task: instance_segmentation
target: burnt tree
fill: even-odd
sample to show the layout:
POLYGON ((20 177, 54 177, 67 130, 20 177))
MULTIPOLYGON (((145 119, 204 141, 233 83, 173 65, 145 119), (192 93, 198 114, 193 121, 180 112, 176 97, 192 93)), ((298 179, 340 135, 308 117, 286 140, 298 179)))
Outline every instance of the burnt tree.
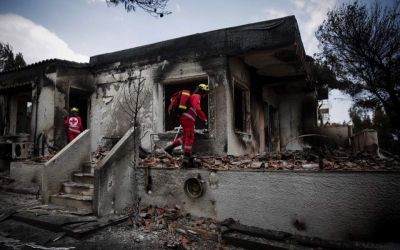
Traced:
POLYGON ((13 49, 11 45, 7 43, 0 42, 0 72, 20 67, 22 67, 26 66, 26 62, 24 61, 22 53, 17 53, 14 58, 14 56, 13 49))
POLYGON ((169 0, 106 0, 108 6, 112 5, 115 6, 120 5, 118 4, 123 4, 127 12, 134 11, 139 8, 156 18, 161 17, 161 18, 165 15, 171 14, 171 12, 167 11, 165 11, 166 6, 169 0))
POLYGON ((141 141, 140 118, 139 113, 149 96, 149 92, 145 90, 145 79, 142 75, 143 69, 139 69, 138 75, 132 71, 128 71, 126 80, 121 81, 123 85, 122 88, 122 101, 120 101, 120 105, 130 122, 130 128, 133 135, 132 146, 133 144, 133 155, 129 154, 130 160, 130 167, 132 171, 129 175, 133 182, 133 190, 130 190, 132 196, 133 210, 131 220, 135 226, 139 220, 140 202, 138 183, 138 170, 137 168, 139 164, 139 149, 141 141))
POLYGON ((357 1, 353 3, 345 3, 329 11, 326 19, 315 34, 320 43, 320 48, 323 52, 319 55, 335 73, 339 81, 329 87, 338 89, 350 95, 357 106, 363 108, 372 110, 382 106, 396 130, 400 130, 400 89, 399 85, 400 75, 400 0, 395 0, 391 6, 384 6, 377 1, 368 6, 357 1))

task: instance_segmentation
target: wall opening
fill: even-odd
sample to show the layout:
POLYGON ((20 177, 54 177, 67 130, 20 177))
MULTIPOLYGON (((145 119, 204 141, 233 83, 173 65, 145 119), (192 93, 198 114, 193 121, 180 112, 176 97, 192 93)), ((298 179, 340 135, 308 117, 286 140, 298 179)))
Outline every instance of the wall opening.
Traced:
POLYGON ((265 136, 265 141, 266 149, 269 151, 279 151, 280 149, 280 140, 279 119, 279 115, 278 110, 275 106, 270 105, 266 102, 264 102, 264 113, 265 117, 264 120, 265 124, 264 128, 265 136))
POLYGON ((31 126, 32 110, 32 104, 31 95, 30 93, 28 94, 22 95, 18 97, 17 108, 16 130, 17 135, 18 134, 20 133, 29 134, 31 133, 30 124, 31 126))
POLYGON ((91 93, 87 91, 79 90, 81 89, 70 88, 69 99, 69 107, 68 109, 70 112, 71 108, 75 107, 79 109, 79 116, 81 117, 84 131, 88 126, 88 112, 90 104, 90 97, 91 93))
POLYGON ((248 91, 237 83, 235 81, 234 86, 234 118, 235 132, 247 132, 247 119, 249 115, 247 111, 248 101, 248 91))
POLYGON ((279 116, 278 109, 273 106, 269 106, 269 123, 270 133, 269 131, 270 137, 269 135, 270 140, 269 143, 270 147, 269 147, 271 151, 280 151, 280 143, 279 116))
MULTIPOLYGON (((177 83, 169 83, 164 85, 164 131, 171 131, 176 127, 180 126, 179 118, 173 118, 168 115, 168 108, 171 102, 170 100, 175 93, 182 90, 189 90, 192 94, 200 83, 208 84, 208 79, 203 79, 201 80, 196 80, 188 81, 177 83)), ((208 95, 207 95, 201 99, 201 108, 207 117, 208 113, 208 95)), ((204 124, 200 119, 196 119, 195 126, 196 129, 204 129, 206 128, 204 124)))

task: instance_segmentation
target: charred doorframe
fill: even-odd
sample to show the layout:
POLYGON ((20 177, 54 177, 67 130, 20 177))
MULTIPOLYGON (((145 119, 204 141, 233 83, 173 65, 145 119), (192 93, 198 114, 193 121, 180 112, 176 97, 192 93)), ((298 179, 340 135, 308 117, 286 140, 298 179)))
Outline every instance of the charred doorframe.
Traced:
MULTIPOLYGON (((171 119, 168 115, 168 107, 170 103, 170 99, 175 92, 185 89, 190 90, 191 94, 200 83, 209 84, 209 76, 204 74, 192 77, 188 77, 177 79, 169 79, 160 84, 162 93, 163 106, 159 105, 163 109, 162 112, 157 112, 162 116, 163 131, 170 131, 174 129, 174 127, 180 127, 179 119, 171 119)), ((206 116, 208 116, 209 102, 208 96, 201 99, 201 107, 204 112, 206 116)), ((198 119, 196 119, 195 128, 198 129, 205 129, 204 122, 202 122, 198 119)))
POLYGON ((88 128, 90 113, 90 104, 91 106, 90 100, 91 92, 81 89, 74 87, 70 87, 69 90, 68 97, 69 95, 67 109, 68 107, 68 113, 71 109, 71 108, 75 107, 79 109, 79 116, 81 117, 84 130, 88 128))
POLYGON ((244 133, 251 133, 250 114, 250 92, 248 88, 242 81, 234 77, 233 82, 233 95, 234 117, 234 126, 235 132, 244 133))

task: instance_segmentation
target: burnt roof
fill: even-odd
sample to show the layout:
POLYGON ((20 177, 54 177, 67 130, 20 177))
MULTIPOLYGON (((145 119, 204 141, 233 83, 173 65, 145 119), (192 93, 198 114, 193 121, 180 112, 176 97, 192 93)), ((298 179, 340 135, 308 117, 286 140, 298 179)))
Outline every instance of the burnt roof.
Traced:
POLYGON ((90 65, 87 63, 81 63, 65 60, 54 58, 52 59, 48 59, 44 60, 21 67, 15 68, 1 72, 0 71, 0 75, 6 74, 8 73, 17 71, 25 69, 43 65, 49 63, 55 63, 61 66, 81 67, 86 67, 90 65))
POLYGON ((297 22, 294 16, 288 16, 282 18, 239 26, 200 33, 178 38, 133 48, 115 52, 97 55, 90 58, 90 64, 94 66, 99 65, 109 64, 117 62, 154 62, 167 59, 175 58, 178 60, 190 60, 195 61, 225 55, 235 55, 246 52, 277 48, 293 44, 297 44, 300 49, 304 51, 297 22))

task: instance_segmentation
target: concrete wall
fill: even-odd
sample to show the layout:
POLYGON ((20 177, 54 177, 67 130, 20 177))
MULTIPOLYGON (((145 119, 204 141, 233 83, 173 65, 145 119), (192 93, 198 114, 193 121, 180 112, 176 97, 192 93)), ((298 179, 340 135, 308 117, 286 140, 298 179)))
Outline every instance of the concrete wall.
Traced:
POLYGON ((10 171, 10 160, 6 160, 0 159, 0 172, 6 171, 10 171))
POLYGON ((335 140, 335 141, 339 147, 345 148, 345 149, 349 147, 349 140, 352 135, 351 132, 351 126, 328 126, 324 127, 318 127, 317 129, 317 133, 319 134, 328 136, 335 140))
POLYGON ((44 163, 36 163, 16 162, 11 162, 10 165, 10 178, 15 180, 16 184, 25 188, 41 188, 42 182, 42 177, 43 173, 44 163))
POLYGON ((361 151, 365 149, 366 146, 369 146, 376 145, 378 149, 379 147, 377 130, 367 129, 356 134, 351 138, 353 150, 357 151, 361 151))
POLYGON ((90 161, 90 130, 86 130, 83 132, 70 143, 60 151, 44 165, 43 171, 42 182, 42 198, 45 203, 48 203, 51 195, 59 191, 59 181, 70 180, 74 171, 79 171, 82 166, 82 162, 86 161, 90 161))
MULTIPOLYGON (((230 217, 246 225, 333 240, 377 240, 385 238, 387 240, 398 240, 396 233, 400 223, 400 199, 399 173, 369 172, 285 172, 219 171, 215 172, 202 169, 185 170, 179 169, 151 169, 152 183, 152 195, 147 194, 144 189, 144 169, 142 169, 140 180, 140 190, 143 204, 179 206, 185 211, 200 217, 209 217, 219 220, 223 220, 230 217), (185 179, 197 177, 199 173, 205 182, 206 191, 202 197, 195 199, 190 198, 185 195, 183 190, 185 179)), ((120 206, 113 209, 124 209, 120 206)))
POLYGON ((132 153, 133 145, 133 130, 129 130, 112 149, 96 168, 94 176, 94 185, 93 208, 94 213, 99 216, 103 216, 107 214, 114 213, 115 210, 121 211, 130 204, 132 204, 131 194, 130 191, 133 192, 133 178, 132 180, 133 169, 130 165, 130 157, 132 153))

